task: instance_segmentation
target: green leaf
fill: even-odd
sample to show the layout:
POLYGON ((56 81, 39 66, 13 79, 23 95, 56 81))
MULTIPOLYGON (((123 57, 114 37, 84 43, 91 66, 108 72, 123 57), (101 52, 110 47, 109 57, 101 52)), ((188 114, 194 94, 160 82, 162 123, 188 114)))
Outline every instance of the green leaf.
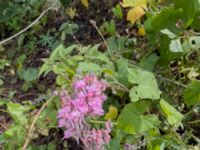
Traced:
POLYGON ((61 75, 58 75, 56 78, 56 84, 60 85, 61 86, 68 86, 66 78, 61 75))
POLYGON ((117 121, 118 125, 118 127, 124 131, 129 134, 142 133, 146 132, 151 129, 156 128, 156 127, 159 123, 157 116, 148 114, 149 115, 144 115, 144 113, 148 110, 150 106, 150 102, 146 101, 138 101, 140 102, 131 103, 125 106, 122 111, 117 121))
POLYGON ((64 60, 68 57, 65 57, 70 54, 77 46, 78 45, 72 45, 66 48, 64 48, 64 47, 60 49, 59 53, 60 57, 64 60))
POLYGON ((120 53, 124 51, 125 49, 125 44, 127 40, 127 38, 125 37, 120 37, 118 38, 114 37, 110 37, 112 38, 108 38, 107 43, 108 41, 108 45, 111 50, 111 51, 120 53))
POLYGON ((51 62, 52 61, 59 60, 60 58, 60 51, 64 51, 65 48, 64 47, 61 43, 56 49, 55 48, 50 57, 51 62))
POLYGON ((129 94, 130 97, 132 102, 139 101, 137 100, 144 99, 159 99, 160 97, 161 91, 159 90, 155 76, 150 72, 139 69, 129 69, 128 72, 128 79, 130 83, 135 84, 136 84, 131 90, 129 94))
POLYGON ((38 127, 39 127, 45 132, 43 133, 47 132, 46 133, 49 131, 45 130, 46 127, 51 126, 56 126, 57 124, 57 113, 60 106, 60 99, 58 98, 54 98, 41 113, 37 123, 38 127))
POLYGON ((191 0, 193 1, 189 0, 173 0, 174 3, 176 8, 179 9, 181 9, 183 12, 181 16, 179 17, 181 18, 185 20, 186 20, 187 23, 189 21, 187 20, 193 19, 193 18, 195 15, 200 9, 200 1, 198 0, 191 0))
POLYGON ((121 83, 126 86, 130 85, 129 84, 128 79, 128 75, 127 77, 128 73, 128 60, 123 58, 122 58, 118 60, 117 63, 117 68, 118 72, 116 74, 116 79, 121 83))
POLYGON ((44 72, 44 76, 46 76, 48 72, 49 73, 52 69, 52 68, 47 62, 43 64, 39 71, 38 76, 39 78, 44 72))
POLYGON ((25 113, 26 112, 30 109, 28 108, 16 103, 9 102, 8 104, 7 102, 7 108, 9 113, 16 123, 23 124, 23 125, 27 123, 27 119, 25 113))
POLYGON ((161 29, 161 33, 166 35, 171 39, 173 39, 177 37, 176 35, 167 29, 163 29, 162 31, 161 29))
POLYGON ((0 99, 0 106, 2 106, 8 103, 9 101, 5 99, 0 99))
POLYGON ((152 71, 154 68, 159 59, 159 57, 154 53, 153 53, 147 57, 143 58, 139 63, 139 66, 145 69, 145 70, 152 71))
POLYGON ((116 26, 114 20, 109 21, 111 22, 105 22, 104 26, 105 26, 106 31, 112 36, 116 36, 115 35, 116 26))
POLYGON ((200 82, 198 81, 192 81, 192 83, 190 83, 187 87, 184 92, 184 101, 187 106, 192 106, 200 103, 200 82))
POLYGON ((118 19, 122 19, 123 17, 123 13, 121 8, 119 4, 116 5, 116 6, 112 8, 112 12, 113 12, 115 17, 118 19))
POLYGON ((28 82, 28 81, 32 81, 37 79, 38 75, 38 69, 34 68, 30 68, 26 70, 23 74, 23 79, 28 82))
POLYGON ((195 36, 191 37, 185 40, 183 44, 183 47, 184 51, 188 52, 194 50, 199 51, 200 49, 200 37, 198 36, 195 36))
POLYGON ((94 63, 90 63, 83 62, 79 63, 78 70, 85 72, 95 73, 99 75, 101 74, 102 70, 102 68, 98 65, 94 63))
POLYGON ((78 31, 79 27, 77 24, 68 22, 66 22, 62 24, 59 30, 59 31, 63 31, 65 34, 69 34, 72 35, 78 31))
POLYGON ((174 39, 176 40, 171 40, 169 47, 170 47, 170 51, 173 52, 183 52, 183 49, 181 44, 180 39, 174 39))
MULTIPOLYGON (((165 8, 161 9, 160 13, 156 14, 158 15, 153 16, 153 18, 149 18, 152 20, 148 23, 151 23, 147 26, 151 27, 146 31, 149 31, 149 29, 154 31, 155 32, 160 33, 160 31, 164 29, 168 29, 171 32, 175 34, 179 33, 181 29, 177 28, 176 24, 179 19, 180 19, 180 14, 181 16, 182 12, 181 10, 177 10, 172 7, 163 7, 165 8)), ((156 39, 157 39, 157 37, 153 37, 156 39)), ((147 21, 149 21, 148 19, 147 21)))
POLYGON ((14 124, 11 125, 13 126, 9 126, 11 127, 3 133, 3 137, 5 140, 6 141, 3 146, 4 146, 4 149, 8 150, 12 150, 20 147, 24 144, 25 137, 26 139, 27 132, 26 127, 25 129, 24 125, 14 124))
POLYGON ((164 139, 157 139, 153 140, 149 140, 147 147, 148 150, 164 150, 165 146, 165 142, 164 139))
POLYGON ((184 116, 179 112, 171 105, 164 100, 162 98, 160 101, 160 106, 162 110, 166 116, 167 117, 167 121, 168 121, 170 125, 174 125, 180 123, 184 116))
POLYGON ((159 65, 165 65, 163 66, 168 65, 169 65, 169 64, 172 60, 180 58, 182 56, 183 56, 184 53, 179 53, 171 52, 169 48, 171 47, 169 46, 171 41, 168 37, 162 37, 160 40, 160 44, 159 42, 160 46, 159 52, 160 54, 160 58, 158 62, 159 65))
POLYGON ((65 72, 66 72, 67 66, 65 63, 61 62, 60 63, 56 63, 53 67, 53 72, 56 74, 61 74, 65 72))
POLYGON ((119 150, 120 148, 120 140, 116 138, 112 138, 109 143, 107 147, 105 148, 108 150, 119 150))
POLYGON ((4 82, 1 78, 0 81, 0 88, 4 83, 4 82))

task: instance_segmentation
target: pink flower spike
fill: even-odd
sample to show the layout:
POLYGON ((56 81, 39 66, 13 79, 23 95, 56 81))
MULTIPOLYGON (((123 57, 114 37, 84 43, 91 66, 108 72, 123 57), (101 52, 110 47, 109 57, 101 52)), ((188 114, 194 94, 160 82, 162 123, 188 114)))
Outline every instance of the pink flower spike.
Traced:
POLYGON ((82 80, 80 80, 74 83, 74 88, 76 89, 80 89, 84 87, 85 85, 86 87, 86 83, 82 80))
POLYGON ((74 137, 79 143, 80 139, 84 144, 86 150, 102 150, 106 144, 108 144, 110 140, 111 124, 107 123, 106 122, 105 129, 101 129, 97 130, 89 125, 86 121, 88 117, 102 116, 104 113, 102 106, 107 97, 104 93, 105 90, 108 85, 104 80, 99 80, 95 74, 86 74, 82 79, 78 79, 74 80, 73 87, 73 91, 70 97, 67 91, 63 90, 58 94, 62 102, 62 108, 58 112, 58 126, 64 128, 65 132, 64 133, 64 138, 74 137))

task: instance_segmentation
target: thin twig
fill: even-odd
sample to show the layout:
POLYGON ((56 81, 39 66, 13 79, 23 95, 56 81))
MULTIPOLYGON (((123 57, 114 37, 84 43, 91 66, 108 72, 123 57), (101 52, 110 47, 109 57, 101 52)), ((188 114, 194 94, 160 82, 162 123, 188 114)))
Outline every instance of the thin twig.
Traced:
POLYGON ((43 11, 39 17, 29 25, 25 28, 20 31, 12 36, 6 39, 1 41, 0 44, 0 45, 3 44, 4 44, 9 41, 15 38, 26 31, 38 22, 43 16, 44 15, 50 10, 58 10, 52 7, 50 7, 48 8, 44 11, 43 11))
POLYGON ((23 146, 23 149, 21 150, 26 150, 27 147, 29 143, 33 130, 34 126, 35 126, 36 122, 38 119, 41 113, 44 109, 49 103, 50 102, 53 100, 54 96, 53 96, 48 99, 50 100, 45 101, 47 102, 43 104, 43 105, 37 113, 29 129, 28 133, 27 138, 23 146))
POLYGON ((97 26, 95 21, 94 20, 90 20, 90 22, 96 30, 101 37, 108 51, 110 56, 112 57, 113 55, 112 51, 109 47, 103 35, 97 26))

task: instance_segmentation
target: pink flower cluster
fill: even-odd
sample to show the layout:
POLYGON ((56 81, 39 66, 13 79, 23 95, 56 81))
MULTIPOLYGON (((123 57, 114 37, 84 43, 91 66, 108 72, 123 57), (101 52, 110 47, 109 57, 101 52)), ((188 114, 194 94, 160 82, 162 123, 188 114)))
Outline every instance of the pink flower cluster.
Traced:
POLYGON ((86 132, 84 138, 82 138, 82 141, 85 146, 85 149, 88 150, 102 150, 104 149, 104 145, 108 143, 109 143, 110 139, 110 135, 109 134, 111 131, 111 122, 107 122, 106 124, 106 128, 105 129, 101 129, 97 130, 96 129, 90 130, 86 132))
POLYGON ((104 145, 108 143, 110 138, 109 134, 110 130, 109 125, 107 125, 106 129, 98 130, 94 130, 96 129, 90 130, 90 125, 86 122, 86 118, 91 117, 100 116, 104 114, 104 109, 103 111, 102 105, 106 98, 105 94, 103 93, 107 87, 107 83, 103 80, 98 80, 97 76, 93 74, 87 74, 81 79, 75 80, 73 84, 73 92, 71 96, 68 95, 67 91, 61 91, 59 95, 62 101, 62 108, 59 110, 58 115, 58 126, 66 129, 64 133, 64 138, 68 138, 73 137, 79 142, 80 139, 84 144, 87 150, 91 149, 91 147, 96 146, 100 147, 101 149, 95 149, 100 150, 101 150, 104 145))

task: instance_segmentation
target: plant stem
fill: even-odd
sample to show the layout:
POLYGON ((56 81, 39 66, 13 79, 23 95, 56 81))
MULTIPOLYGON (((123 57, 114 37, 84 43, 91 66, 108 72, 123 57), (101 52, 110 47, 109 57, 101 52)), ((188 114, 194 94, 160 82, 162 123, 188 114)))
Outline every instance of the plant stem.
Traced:
POLYGON ((185 123, 192 124, 200 123, 200 119, 198 120, 196 120, 187 122, 185 123))
POLYGON ((113 56, 112 52, 107 43, 103 35, 97 26, 95 21, 94 20, 90 20, 90 22, 97 31, 98 33, 101 37, 104 43, 105 44, 110 56, 112 57, 113 56))
POLYGON ((106 75, 112 79, 114 81, 115 81, 116 84, 120 86, 127 92, 129 92, 129 89, 118 81, 117 79, 110 75, 106 73, 106 75))
MULTIPOLYGON (((101 124, 105 124, 106 122, 107 121, 102 121, 92 120, 88 120, 89 123, 101 124)), ((117 125, 117 122, 110 122, 114 125, 117 125)))
POLYGON ((46 101, 47 102, 43 104, 43 105, 37 113, 29 129, 28 133, 27 138, 23 146, 22 150, 26 150, 26 148, 28 145, 29 141, 30 141, 34 126, 35 126, 36 122, 38 119, 41 113, 48 104, 50 102, 53 100, 54 96, 52 96, 46 101))
POLYGON ((1 109, 0 110, 1 112, 8 113, 8 111, 1 109))
MULTIPOLYGON (((53 5, 42 12, 39 17, 35 19, 32 23, 17 33, 10 37, 8 37, 8 38, 1 41, 0 40, 0 45, 4 44, 11 40, 15 38, 26 31, 37 23, 49 10, 56 10, 58 9, 54 8, 54 5, 53 7, 54 3, 53 5)), ((54 2, 55 3, 57 0, 54 2)))

